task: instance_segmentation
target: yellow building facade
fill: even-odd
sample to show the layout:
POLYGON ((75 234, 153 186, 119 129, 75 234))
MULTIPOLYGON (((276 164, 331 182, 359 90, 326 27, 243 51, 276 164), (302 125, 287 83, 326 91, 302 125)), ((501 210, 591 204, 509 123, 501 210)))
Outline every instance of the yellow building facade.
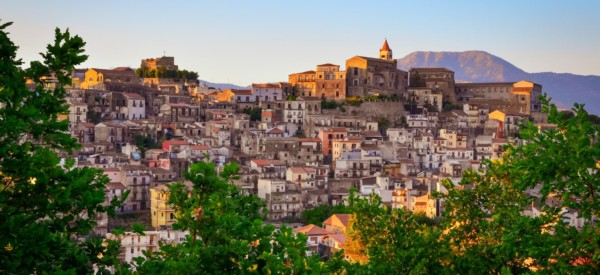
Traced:
POLYGON ((170 195, 169 190, 166 186, 159 186, 161 187, 152 188, 150 189, 151 197, 151 216, 152 226, 156 229, 162 226, 170 226, 176 221, 175 216, 175 212, 168 203, 169 195, 170 195))

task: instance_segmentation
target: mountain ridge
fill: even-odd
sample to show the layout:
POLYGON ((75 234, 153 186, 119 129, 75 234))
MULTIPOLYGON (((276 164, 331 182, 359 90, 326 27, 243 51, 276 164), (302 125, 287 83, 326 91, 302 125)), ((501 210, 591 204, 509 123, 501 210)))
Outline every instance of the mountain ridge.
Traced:
POLYGON ((398 68, 405 70, 415 67, 442 67, 455 71, 455 78, 457 82, 512 82, 522 80, 528 80, 542 85, 543 89, 560 108, 571 108, 575 102, 586 104, 586 109, 591 113, 600 114, 600 104, 592 104, 600 101, 600 76, 592 75, 579 75, 570 73, 538 72, 533 73, 522 70, 506 60, 487 52, 478 50, 455 52, 415 51, 398 60, 398 68))

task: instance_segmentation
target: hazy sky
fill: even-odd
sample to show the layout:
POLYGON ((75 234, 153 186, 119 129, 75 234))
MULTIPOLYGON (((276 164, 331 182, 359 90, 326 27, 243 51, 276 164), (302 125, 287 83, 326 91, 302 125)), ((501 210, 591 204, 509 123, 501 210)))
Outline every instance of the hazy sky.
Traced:
POLYGON ((233 1, 110 1, 53 1, 3 0, 0 6, 0 20, 15 22, 8 30, 14 42, 20 46, 19 55, 26 62, 37 58, 39 54, 52 39, 54 27, 67 28, 87 41, 86 52, 90 57, 83 67, 111 68, 121 66, 138 67, 142 58, 159 57, 165 51, 168 56, 173 56, 180 68, 198 71, 201 79, 213 82, 227 82, 242 85, 261 82, 287 81, 288 74, 313 69, 316 65, 329 62, 344 66, 345 60, 355 55, 376 56, 384 38, 387 38, 396 58, 400 58, 414 51, 449 51, 482 50, 498 56, 529 72, 550 71, 600 75, 600 1, 493 1, 370 1, 261 1, 257 0, 233 1))

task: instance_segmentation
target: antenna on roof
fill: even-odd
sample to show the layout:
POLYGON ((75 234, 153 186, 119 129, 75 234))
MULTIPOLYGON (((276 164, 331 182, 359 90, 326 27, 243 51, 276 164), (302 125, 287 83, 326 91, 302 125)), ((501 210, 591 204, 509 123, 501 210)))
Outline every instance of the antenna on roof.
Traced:
POLYGON ((167 56, 166 55, 166 51, 163 51, 163 57, 167 56))

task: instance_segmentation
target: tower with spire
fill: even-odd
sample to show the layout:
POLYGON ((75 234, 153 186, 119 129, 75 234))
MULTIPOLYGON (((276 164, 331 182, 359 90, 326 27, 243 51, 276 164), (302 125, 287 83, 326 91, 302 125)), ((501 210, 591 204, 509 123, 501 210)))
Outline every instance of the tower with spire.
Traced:
POLYGON ((388 44, 387 39, 385 39, 383 44, 379 52, 379 55, 380 59, 389 60, 393 60, 392 51, 388 44))

